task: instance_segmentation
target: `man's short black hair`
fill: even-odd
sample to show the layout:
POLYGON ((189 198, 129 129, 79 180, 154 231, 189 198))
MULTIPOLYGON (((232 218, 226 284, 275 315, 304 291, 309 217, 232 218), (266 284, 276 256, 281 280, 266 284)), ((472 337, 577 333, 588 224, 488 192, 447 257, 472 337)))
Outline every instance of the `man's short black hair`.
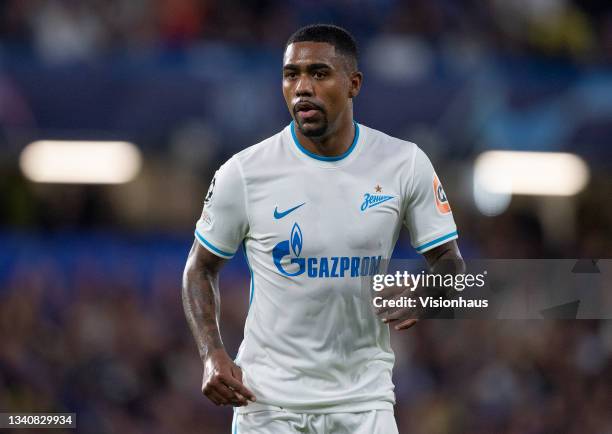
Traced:
POLYGON ((293 43, 300 42, 323 42, 328 43, 335 47, 336 51, 343 55, 347 60, 349 69, 353 70, 357 70, 358 60, 359 55, 356 41, 352 35, 345 29, 336 25, 326 24, 315 24, 308 25, 299 29, 293 34, 289 38, 284 48, 293 43))

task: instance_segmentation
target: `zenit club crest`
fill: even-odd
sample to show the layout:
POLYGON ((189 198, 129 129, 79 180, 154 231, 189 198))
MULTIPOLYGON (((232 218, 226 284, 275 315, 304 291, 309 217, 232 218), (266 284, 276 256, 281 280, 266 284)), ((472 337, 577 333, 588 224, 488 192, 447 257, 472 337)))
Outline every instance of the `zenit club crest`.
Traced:
POLYGON ((360 208, 362 212, 368 209, 374 207, 394 198, 395 196, 391 195, 377 194, 378 193, 382 193, 382 187, 377 184, 375 188, 375 194, 365 193, 363 197, 363 201, 360 208))
POLYGON ((443 214, 447 214, 451 212, 450 204, 449 203, 445 192, 436 174, 434 174, 433 185, 433 191, 437 208, 439 212, 443 214))

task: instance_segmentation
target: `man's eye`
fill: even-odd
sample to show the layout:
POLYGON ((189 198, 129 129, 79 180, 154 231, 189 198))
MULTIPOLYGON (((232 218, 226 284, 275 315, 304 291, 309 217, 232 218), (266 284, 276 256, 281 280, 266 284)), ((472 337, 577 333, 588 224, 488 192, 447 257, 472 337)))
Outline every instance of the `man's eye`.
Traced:
POLYGON ((292 79, 296 77, 298 75, 294 72, 288 72, 286 73, 285 74, 285 78, 292 79))
POLYGON ((325 77, 327 75, 324 72, 318 71, 313 74, 313 76, 317 79, 321 79, 325 77))

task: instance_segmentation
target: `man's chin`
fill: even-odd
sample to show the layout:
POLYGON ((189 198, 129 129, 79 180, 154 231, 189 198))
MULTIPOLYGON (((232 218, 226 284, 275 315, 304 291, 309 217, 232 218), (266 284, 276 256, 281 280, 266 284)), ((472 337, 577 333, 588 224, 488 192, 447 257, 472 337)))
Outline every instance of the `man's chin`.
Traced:
POLYGON ((315 138, 323 136, 327 131, 327 124, 323 122, 305 122, 301 123, 296 121, 299 131, 305 136, 311 138, 315 138))

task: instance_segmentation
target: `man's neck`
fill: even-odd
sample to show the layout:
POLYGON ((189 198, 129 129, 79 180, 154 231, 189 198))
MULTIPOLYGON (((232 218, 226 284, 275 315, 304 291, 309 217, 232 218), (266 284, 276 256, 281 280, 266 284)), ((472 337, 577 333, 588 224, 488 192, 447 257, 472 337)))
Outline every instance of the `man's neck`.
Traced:
POLYGON ((295 127, 295 133, 301 145, 307 150, 318 155, 326 157, 335 157, 340 156, 346 152, 350 147, 354 139, 355 133, 355 128, 352 119, 342 122, 342 126, 335 131, 327 135, 317 138, 313 138, 305 136, 300 132, 299 128, 295 127))

